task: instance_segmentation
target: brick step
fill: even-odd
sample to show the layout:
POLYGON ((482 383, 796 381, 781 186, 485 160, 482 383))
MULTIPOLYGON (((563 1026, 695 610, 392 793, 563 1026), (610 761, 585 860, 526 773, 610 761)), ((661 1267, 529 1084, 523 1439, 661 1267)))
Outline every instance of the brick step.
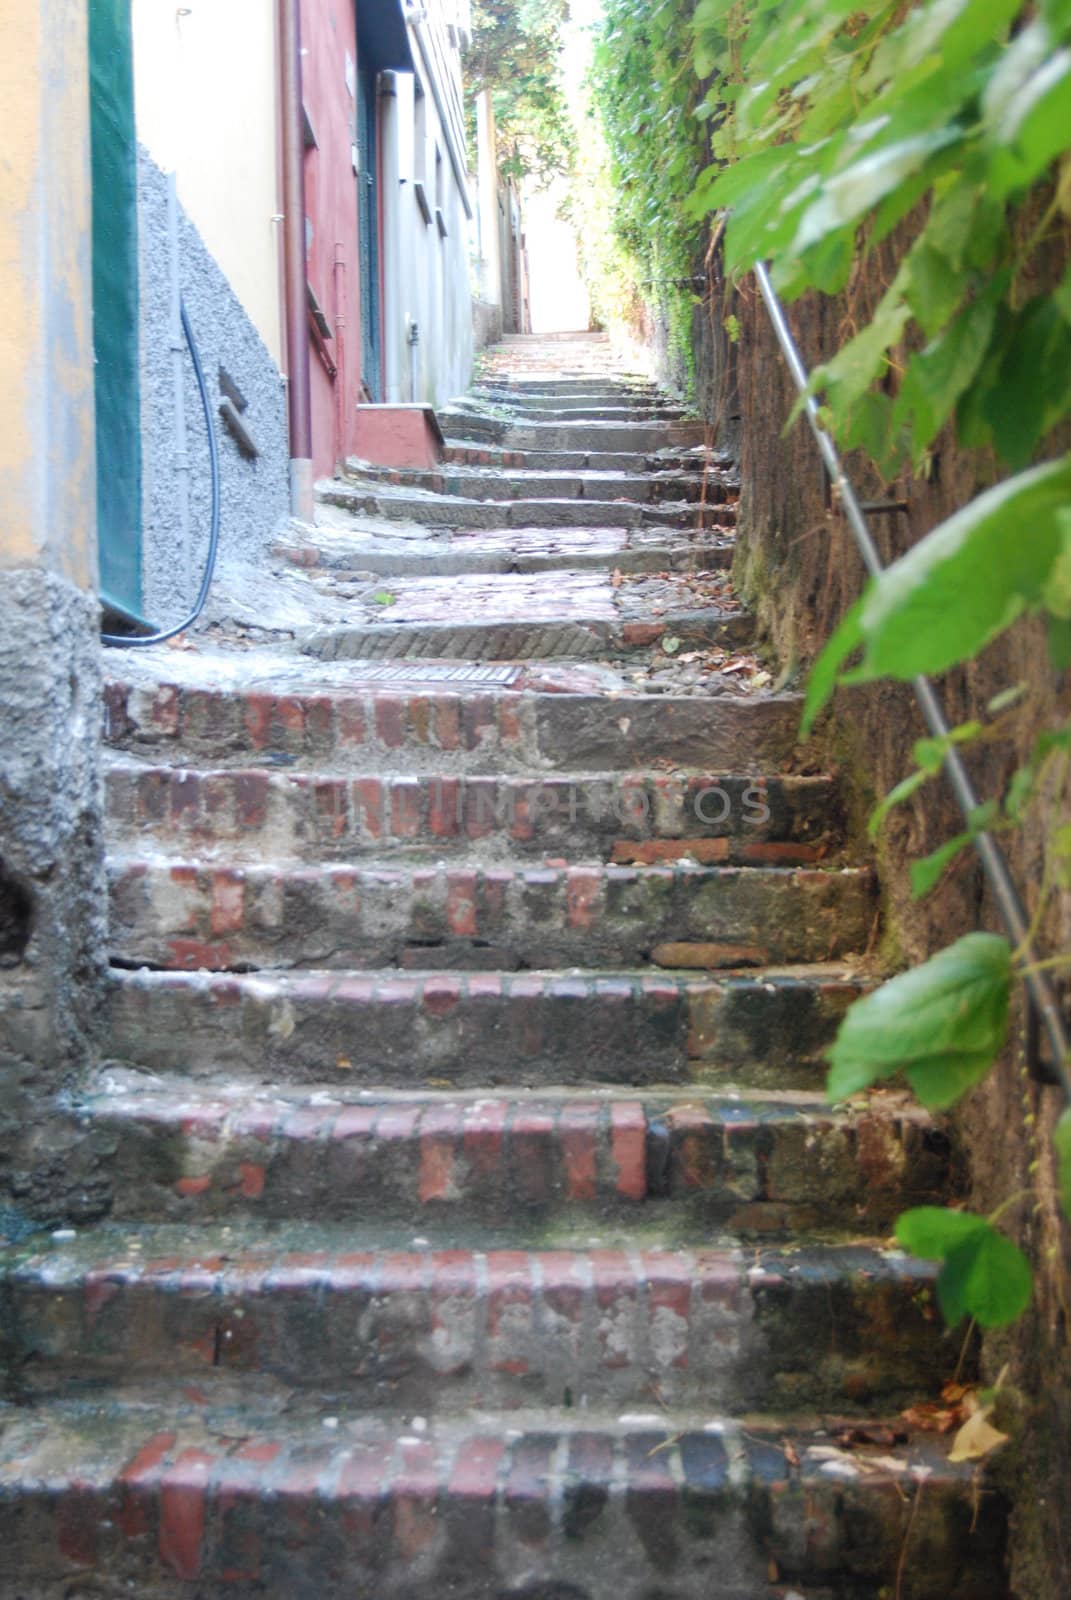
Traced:
POLYGON ((959 1343, 945 1334, 932 1292, 938 1268, 875 1247, 823 1245, 789 1249, 664 1249, 637 1239, 620 1247, 471 1249, 448 1243, 406 1250, 349 1225, 290 1231, 254 1228, 108 1225, 70 1242, 43 1237, 0 1262, 9 1381, 23 1395, 61 1392, 69 1387, 168 1376, 210 1383, 220 1373, 257 1373, 355 1405, 443 1415, 469 1409, 547 1407, 549 1423, 567 1406, 705 1406, 734 1416, 758 1409, 852 1409, 861 1405, 899 1406, 939 1385, 956 1363, 959 1343))
POLYGON ((350 462, 345 479, 336 480, 373 493, 379 483, 415 488, 434 494, 496 501, 544 499, 597 501, 622 500, 637 504, 704 500, 714 505, 736 497, 736 492, 715 478, 706 480, 700 471, 665 471, 630 473, 590 470, 556 472, 540 469, 489 470, 486 466, 437 468, 433 470, 380 468, 361 462, 350 462))
POLYGON ((667 421, 650 423, 621 421, 589 422, 514 422, 509 419, 485 417, 458 409, 445 408, 438 413, 438 420, 448 444, 490 442, 511 450, 620 451, 648 453, 666 448, 688 449, 708 443, 709 428, 702 422, 667 421))
POLYGON ((789 1592, 782 1584, 815 1583, 831 1600, 869 1600, 898 1580, 912 1600, 1003 1600, 1004 1502, 991 1492, 979 1517, 975 1464, 950 1464, 946 1439, 921 1434, 895 1449, 866 1446, 830 1459, 830 1425, 806 1428, 760 1418, 745 1425, 710 1416, 639 1413, 618 1420, 593 1413, 553 1423, 529 1414, 425 1422, 389 1414, 324 1418, 322 1407, 309 1414, 243 1382, 229 1403, 208 1404, 190 1385, 37 1406, 12 1417, 0 1445, 0 1529, 8 1578, 20 1600, 56 1600, 57 1594, 146 1595, 174 1600, 191 1593, 390 1600, 445 1594, 456 1600, 621 1600, 750 1600, 789 1592))
MULTIPOLYGON (((152 758, 211 765, 271 762, 301 769, 366 770, 379 764, 394 772, 442 772, 447 755, 455 771, 480 772, 597 770, 617 772, 668 765, 704 770, 714 759, 727 772, 779 772, 794 766, 801 699, 794 695, 719 696, 700 700, 652 695, 542 692, 437 682, 360 685, 360 667, 258 653, 256 661, 213 652, 207 644, 188 658, 170 652, 167 662, 111 661, 104 689, 104 739, 113 747, 152 758)), ((530 671, 516 674, 521 685, 539 675, 530 671)), ((434 662, 432 673, 454 670, 434 662)))
POLYGON ((455 492, 437 494, 429 490, 393 486, 388 483, 366 485, 339 479, 321 480, 316 489, 320 503, 338 507, 354 515, 414 522, 426 527, 459 527, 471 530, 511 527, 521 529, 636 527, 661 528, 700 528, 721 525, 721 507, 709 501, 703 506, 684 499, 656 501, 606 498, 577 498, 574 494, 518 497, 475 498, 455 492))
POLYGON ((726 974, 638 972, 596 973, 390 971, 363 973, 319 972, 242 974, 113 971, 108 1012, 108 1049, 117 1060, 205 1077, 236 1072, 255 1082, 355 1086, 478 1088, 509 1086, 742 1083, 756 1086, 814 1084, 841 1015, 863 986, 836 969, 726 974))
POLYGON ((877 915, 870 869, 695 866, 630 867, 601 864, 568 867, 506 863, 499 868, 465 860, 385 867, 350 862, 293 866, 256 862, 246 865, 121 855, 109 859, 110 953, 122 961, 185 969, 444 967, 494 968, 643 966, 707 969, 832 960, 865 951, 877 915))
POLYGON ((500 419, 522 424, 527 423, 593 424, 602 423, 670 423, 695 422, 694 415, 678 404, 661 402, 654 399, 629 399, 619 396, 601 400, 593 395, 571 398, 563 396, 540 399, 536 396, 500 392, 454 403, 454 413, 475 417, 479 421, 500 419))
POLYGON ((652 382, 613 382, 609 380, 579 379, 554 381, 531 378, 505 382, 492 380, 475 382, 468 392, 471 397, 487 404, 522 402, 537 408, 545 401, 548 406, 580 404, 590 401, 619 405, 677 404, 652 382))
POLYGON ((426 538, 391 537, 390 533, 372 535, 355 521, 353 530, 334 521, 314 531, 290 529, 272 543, 272 555, 297 567, 318 569, 338 575, 337 581, 354 581, 357 573, 394 577, 434 575, 445 577, 460 573, 534 573, 562 569, 623 573, 696 572, 725 570, 731 565, 735 545, 732 533, 736 508, 723 506, 720 527, 708 530, 626 529, 498 529, 467 531, 460 529, 433 529, 426 538))
POLYGON ((287 1092, 237 1079, 148 1078, 136 1070, 109 1067, 79 1103, 78 1116, 106 1157, 111 1213, 117 1220, 197 1223, 222 1220, 367 1221, 425 1232, 438 1226, 498 1248, 555 1229, 563 1242, 586 1244, 592 1226, 618 1246, 648 1229, 648 1242, 707 1245, 717 1230, 748 1236, 779 1235, 794 1227, 824 1231, 886 1228, 899 1209, 957 1189, 962 1178, 946 1134, 907 1097, 884 1092, 835 1112, 813 1092, 763 1091, 714 1094, 693 1085, 680 1090, 541 1092, 360 1091, 324 1084, 287 1092))
POLYGON ((600 450, 507 449, 488 441, 471 444, 448 441, 443 448, 442 463, 449 465, 547 471, 597 471, 630 474, 670 471, 696 472, 723 483, 727 491, 739 493, 739 474, 729 455, 703 445, 662 447, 655 452, 600 450))
POLYGON ((105 769, 106 810, 113 847, 131 852, 144 840, 235 860, 325 860, 402 851, 414 857, 471 847, 479 839, 488 866, 494 852, 653 864, 686 857, 705 864, 804 865, 830 858, 843 837, 844 819, 836 781, 826 776, 753 776, 716 774, 579 773, 549 777, 449 775, 385 776, 287 772, 267 767, 200 769, 149 765, 112 756, 105 769))

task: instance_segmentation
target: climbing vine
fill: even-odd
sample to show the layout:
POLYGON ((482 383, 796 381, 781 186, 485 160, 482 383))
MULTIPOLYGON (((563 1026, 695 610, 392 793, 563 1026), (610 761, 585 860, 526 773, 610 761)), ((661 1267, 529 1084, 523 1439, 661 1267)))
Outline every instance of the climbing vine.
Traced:
MULTIPOLYGON (((1059 454, 1071 410, 1071 126, 1071 0, 918 0, 785 0, 698 0, 693 18, 695 76, 710 85, 698 109, 709 125, 712 156, 688 203, 696 220, 722 213, 726 265, 739 273, 765 259, 784 297, 845 291, 867 258, 899 228, 898 267, 875 309, 810 381, 825 423, 845 447, 864 449, 886 479, 908 464, 926 474, 941 430, 949 426, 962 446, 993 453, 1008 474, 925 537, 863 592, 816 663, 808 684, 804 725, 808 729, 838 686, 940 673, 973 658, 1025 612, 1045 617, 1053 669, 1071 667, 1071 455, 1059 454)), ((849 1009, 832 1051, 828 1093, 837 1100, 902 1073, 926 1107, 949 1108, 990 1070, 1006 1042, 1011 990, 1025 978, 1026 951, 1000 936, 975 932, 881 987, 849 1009)), ((937 1297, 950 1324, 968 1315, 987 1327, 1015 1320, 1031 1297, 1030 1266, 992 1218, 928 1206, 902 1215, 896 1231, 904 1247, 941 1262, 937 1297)), ((926 895, 981 830, 1013 830, 1044 788, 1060 808, 1071 754, 1071 723, 1046 729, 1002 796, 979 808, 964 830, 911 870, 915 895, 926 895)), ((976 721, 915 745, 916 767, 878 807, 872 826, 939 772, 948 748, 991 737, 993 724, 976 721)), ((1057 823, 1031 934, 1035 935, 1051 893, 1071 886, 1071 826, 1057 823)), ((1062 1203, 1071 1216, 1071 1114, 1068 1109, 1056 1129, 1062 1203)), ((988 709, 998 723, 1018 694, 1011 685, 988 709)), ((1045 965, 1071 965, 1066 952, 1045 965)))
POLYGON ((638 299, 658 308, 666 323, 670 351, 684 372, 691 372, 695 276, 701 261, 703 226, 687 207, 698 171, 709 156, 704 124, 694 115, 703 93, 691 66, 690 8, 677 0, 638 5, 632 0, 606 0, 591 75, 593 100, 604 132, 610 163, 608 192, 613 236, 619 248, 610 268, 625 276, 638 299))

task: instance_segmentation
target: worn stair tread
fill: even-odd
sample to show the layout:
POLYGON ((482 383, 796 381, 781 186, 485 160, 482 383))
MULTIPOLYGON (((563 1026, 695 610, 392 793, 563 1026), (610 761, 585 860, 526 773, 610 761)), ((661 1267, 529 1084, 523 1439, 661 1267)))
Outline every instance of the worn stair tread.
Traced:
POLYGON ((688 499, 639 500, 551 495, 535 495, 476 498, 378 482, 364 485, 340 480, 322 480, 317 489, 320 502, 353 512, 420 523, 426 526, 450 526, 471 529, 512 527, 527 529, 624 527, 629 528, 703 528, 722 524, 721 505, 688 499))
POLYGON ((709 973, 629 969, 442 970, 423 945, 412 950, 412 966, 351 970, 267 968, 252 974, 152 969, 113 970, 108 1008, 111 1054, 167 1071, 190 1071, 199 1076, 227 1062, 251 1078, 299 1082, 353 1081, 358 1088, 439 1079, 460 1087, 578 1083, 689 1084, 728 1082, 797 1087, 812 1083, 845 1008, 869 985, 863 975, 831 974, 830 966, 709 973))
POLYGON ((412 659, 396 665, 357 658, 332 662, 260 648, 255 652, 223 649, 205 642, 189 655, 162 647, 148 649, 111 670, 104 687, 104 742, 133 755, 191 763, 251 764, 267 761, 305 771, 328 765, 353 771, 374 764, 390 771, 563 772, 581 765, 611 771, 634 770, 643 753, 647 765, 700 768, 716 762, 725 771, 790 771, 801 767, 796 737, 802 700, 793 694, 727 695, 701 699, 636 694, 622 677, 601 667, 477 668, 480 676, 495 670, 510 678, 508 685, 489 685, 467 665, 412 659))
POLYGON ((212 1404, 190 1384, 112 1393, 91 1401, 56 1401, 10 1416, 0 1442, 0 1527, 7 1570, 33 1600, 103 1568, 120 1594, 122 1581, 161 1583, 167 1596, 192 1583, 255 1586, 260 1593, 342 1595, 371 1583, 378 1597, 448 1592, 467 1600, 524 1592, 534 1567, 544 1583, 571 1580, 582 1600, 608 1600, 673 1575, 675 1587, 728 1600, 751 1600, 770 1591, 770 1576, 833 1584, 838 1600, 864 1600, 901 1565, 914 1600, 1001 1600, 999 1515, 975 1516, 976 1470, 948 1461, 948 1441, 922 1434, 895 1448, 837 1449, 834 1417, 803 1425, 768 1416, 737 1422, 711 1415, 660 1414, 649 1408, 549 1422, 545 1413, 430 1419, 297 1407, 265 1386, 258 1396, 247 1382, 212 1404))
POLYGON ((262 1373, 332 1394, 359 1391, 370 1406, 433 1406, 438 1414, 491 1403, 508 1409, 542 1400, 556 1413, 565 1404, 641 1403, 651 1390, 670 1408, 691 1401, 732 1413, 768 1406, 849 1408, 908 1400, 939 1386, 959 1353, 960 1341, 944 1333, 932 1296, 937 1267, 870 1244, 794 1246, 790 1249, 668 1245, 641 1227, 604 1239, 582 1241, 564 1229, 532 1245, 521 1214, 515 1234, 505 1245, 432 1227, 417 1241, 381 1225, 105 1224, 71 1239, 45 1235, 10 1252, 5 1271, 5 1339, 12 1383, 37 1395, 111 1380, 185 1372, 204 1383, 227 1371, 262 1373))
POLYGON ((721 526, 703 531, 641 528, 480 529, 448 528, 430 530, 427 537, 392 537, 388 526, 369 531, 365 519, 338 513, 314 529, 291 530, 277 537, 271 548, 273 555, 293 565, 335 571, 341 583, 345 574, 361 572, 397 577, 434 573, 441 576, 465 573, 530 573, 561 569, 610 571, 622 573, 725 570, 731 565, 734 548, 731 508, 726 507, 721 526))
POLYGON ((672 862, 654 866, 626 866, 592 860, 593 850, 576 852, 587 863, 567 866, 524 862, 506 833, 498 850, 488 837, 485 857, 446 857, 436 848, 426 862, 402 856, 370 863, 357 856, 329 861, 222 863, 190 854, 190 839, 179 839, 175 854, 163 854, 161 840, 152 841, 153 853, 114 854, 107 863, 111 911, 109 949, 114 959, 190 969, 242 970, 277 967, 355 969, 416 965, 516 969, 550 965, 581 969, 648 964, 660 969, 734 969, 862 956, 877 916, 870 868, 763 865, 727 866, 672 862))
POLYGON ((526 1219, 564 1229, 597 1227, 616 1239, 639 1227, 651 1242, 707 1243, 719 1233, 779 1236, 796 1227, 823 1237, 888 1230, 898 1210, 954 1192, 961 1175, 946 1132, 907 1096, 888 1091, 833 1109, 817 1091, 695 1085, 462 1089, 449 1083, 450 1061, 403 1089, 360 1088, 352 1062, 333 1080, 308 1073, 304 1088, 258 1084, 207 1042, 203 1074, 191 1079, 192 1017, 187 1049, 174 1051, 174 1074, 165 1073, 156 1050, 159 1076, 111 1063, 71 1111, 79 1126, 90 1131, 115 1187, 113 1215, 132 1220, 238 1218, 389 1218, 422 1233, 440 1217, 507 1244, 526 1219))

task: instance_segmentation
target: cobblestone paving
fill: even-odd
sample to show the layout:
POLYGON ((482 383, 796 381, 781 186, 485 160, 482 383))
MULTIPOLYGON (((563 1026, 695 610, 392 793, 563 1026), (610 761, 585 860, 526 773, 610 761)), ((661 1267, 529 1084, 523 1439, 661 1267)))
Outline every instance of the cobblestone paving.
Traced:
POLYGON ((822 1097, 823 1057, 844 1010, 871 982, 878 927, 874 877, 846 829, 843 795, 819 748, 797 746, 798 697, 774 692, 728 578, 736 482, 703 430, 596 337, 506 341, 482 357, 474 393, 448 410, 445 461, 430 474, 350 467, 322 492, 317 525, 282 532, 266 572, 223 571, 204 625, 174 647, 108 655, 104 713, 109 841, 111 1058, 80 1093, 60 1159, 83 1161, 84 1217, 11 1251, 0 1284, 0 1335, 12 1375, 0 1416, 1 1589, 14 1600, 259 1596, 266 1600, 828 1600, 1000 1600, 1000 1502, 978 1517, 973 1466, 949 1462, 946 1440, 909 1429, 900 1410, 935 1391, 957 1355, 970 1382, 976 1349, 949 1350, 933 1306, 933 1269, 886 1247, 895 1212, 957 1192, 958 1162, 941 1128, 898 1092, 833 1107, 822 1097))

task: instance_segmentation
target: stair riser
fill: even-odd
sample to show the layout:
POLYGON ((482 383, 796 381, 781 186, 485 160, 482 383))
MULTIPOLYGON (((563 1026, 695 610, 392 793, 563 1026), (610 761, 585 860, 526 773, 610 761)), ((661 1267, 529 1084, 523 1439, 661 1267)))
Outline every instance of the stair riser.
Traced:
MULTIPOLYGON (((556 424, 567 426, 597 424, 678 424, 695 421, 681 406, 614 400, 603 402, 592 396, 570 402, 566 397, 551 397, 542 405, 534 397, 514 396, 507 400, 492 397, 489 403, 506 416, 486 417, 478 410, 471 413, 478 422, 506 420, 514 426, 556 424)), ((460 408, 468 415, 468 408, 460 408)))
POLYGON ((844 830, 835 788, 828 780, 701 776, 662 780, 637 774, 574 779, 358 778, 281 774, 263 769, 196 771, 129 766, 106 773, 107 812, 113 841, 153 840, 170 847, 219 847, 255 859, 349 860, 371 852, 441 853, 478 842, 485 861, 496 851, 565 855, 572 859, 652 859, 695 852, 696 860, 754 865, 801 865, 828 857, 844 830), (642 848, 657 842, 664 850, 642 848))
POLYGON ((769 1591, 771 1569, 795 1585, 814 1582, 836 1600, 870 1600, 902 1570, 912 1600, 1003 1600, 1003 1502, 991 1495, 983 1517, 975 1517, 968 1472, 938 1467, 922 1483, 911 1474, 834 1479, 817 1462, 791 1468, 776 1436, 751 1435, 728 1456, 720 1435, 706 1433, 545 1431, 504 1438, 492 1428, 443 1455, 416 1434, 365 1445, 314 1441, 287 1447, 282 1427, 232 1442, 194 1428, 147 1436, 125 1463, 111 1444, 90 1480, 73 1481, 61 1470, 0 1489, 0 1535, 19 1600, 56 1600, 60 1590, 118 1600, 133 1593, 151 1600, 185 1600, 195 1582, 199 1593, 253 1592, 293 1600, 407 1600, 438 1594, 461 1600, 630 1600, 755 1600, 769 1591))
POLYGON ((639 759, 705 770, 715 755, 723 772, 782 771, 791 765, 795 752, 800 703, 794 697, 671 701, 659 696, 605 697, 581 694, 532 694, 465 687, 464 693, 434 688, 375 692, 238 692, 166 684, 148 690, 113 681, 105 686, 104 738, 114 747, 183 764, 277 763, 298 768, 404 772, 629 771, 639 759))
POLYGON ((649 453, 668 448, 689 449, 709 443, 709 429, 703 424, 667 421, 662 423, 631 423, 623 421, 562 423, 552 422, 517 424, 505 419, 478 418, 463 412, 447 410, 439 414, 440 424, 450 444, 493 442, 508 450, 532 450, 649 453))
MULTIPOLYGON (((647 453, 632 451, 509 450, 489 443, 467 445, 459 442, 444 445, 442 463, 469 466, 488 466, 503 470, 509 469, 571 472, 592 471, 618 472, 631 475, 666 471, 693 472, 704 477, 704 458, 691 453, 690 447, 670 448, 664 452, 647 453)), ((725 458, 720 456, 711 460, 708 481, 724 482, 728 494, 735 498, 739 493, 739 485, 725 458)), ((357 461, 351 461, 347 465, 352 469, 357 461)))
POLYGON ((323 1083, 345 1089, 365 1085, 474 1087, 612 1083, 637 1084, 716 1082, 814 1086, 816 1068, 853 990, 850 985, 813 986, 802 982, 706 978, 683 983, 668 975, 638 979, 498 973, 419 976, 401 972, 385 981, 382 976, 295 975, 288 980, 172 974, 124 974, 112 987, 108 1054, 160 1070, 211 1076, 230 1068, 258 1082, 323 1083))
POLYGON ((324 660, 417 658, 446 661, 519 662, 537 663, 565 659, 624 657, 653 648, 666 636, 674 635, 685 649, 746 648, 754 637, 754 620, 744 612, 692 609, 668 613, 657 622, 586 618, 575 621, 456 621, 342 625, 314 629, 302 640, 303 653, 324 660))
POLYGON ((531 501, 539 497, 605 502, 619 498, 640 505, 704 500, 711 505, 721 505, 736 498, 736 493, 714 478, 705 483, 701 474, 666 474, 655 477, 628 475, 585 478, 577 473, 543 474, 536 482, 527 477, 502 474, 480 477, 474 474, 453 474, 448 471, 410 471, 357 467, 349 471, 353 489, 365 494, 374 493, 377 481, 472 500, 504 501, 522 499, 531 501))
POLYGON ((853 1410, 862 1402, 901 1405, 930 1382, 936 1390, 950 1358, 931 1292, 936 1273, 919 1265, 892 1272, 879 1256, 868 1256, 863 1272, 838 1279, 817 1268, 764 1265, 754 1270, 723 1255, 597 1250, 577 1254, 511 1251, 333 1256, 250 1256, 182 1263, 120 1256, 70 1283, 46 1256, 29 1261, 9 1279, 5 1319, 15 1384, 48 1393, 72 1381, 115 1381, 167 1375, 209 1380, 215 1371, 257 1373, 367 1406, 441 1415, 473 1407, 591 1407, 702 1406, 730 1415, 789 1406, 853 1410))
POLYGON ((400 490, 377 492, 376 488, 336 482, 319 490, 320 501, 351 513, 419 523, 428 527, 458 527, 467 529, 593 528, 622 527, 707 528, 724 526, 727 522, 720 506, 709 501, 704 505, 685 500, 643 501, 604 499, 533 497, 502 499, 464 497, 459 493, 427 498, 400 490))
POLYGON ((684 1103, 480 1100, 306 1105, 251 1098, 243 1103, 212 1102, 210 1088, 205 1099, 175 1103, 113 1096, 87 1104, 85 1116, 108 1155, 116 1219, 201 1223, 216 1219, 357 1220, 368 1215, 421 1229, 466 1220, 507 1240, 516 1229, 589 1218, 592 1226, 627 1227, 661 1214, 681 1238, 704 1240, 719 1226, 752 1234, 778 1234, 795 1222, 882 1228, 902 1205, 920 1203, 959 1182, 947 1141, 917 1116, 894 1118, 862 1112, 846 1118, 767 1103, 733 1108, 695 1096, 684 1103))
MULTIPOLYGON (((598 539, 590 548, 573 548, 564 554, 561 541, 548 537, 545 549, 528 550, 520 542, 520 535, 494 546, 489 539, 465 538, 414 550, 322 548, 312 544, 276 541, 271 550, 274 557, 299 567, 344 572, 370 572, 383 577, 416 577, 506 573, 527 574, 560 570, 565 561, 572 571, 620 572, 631 575, 643 573, 726 571, 732 564, 734 545, 730 537, 714 533, 689 538, 685 543, 630 545, 616 529, 617 538, 598 539)), ((735 511, 726 506, 722 520, 727 528, 735 521, 735 511)))
POLYGON ((407 872, 345 866, 318 868, 241 867, 118 860, 110 869, 110 952, 115 959, 186 970, 276 966, 339 969, 404 966, 465 968, 612 967, 654 963, 661 967, 718 968, 831 960, 864 950, 876 915, 869 872, 734 868, 547 868, 451 871, 439 865, 407 872))

